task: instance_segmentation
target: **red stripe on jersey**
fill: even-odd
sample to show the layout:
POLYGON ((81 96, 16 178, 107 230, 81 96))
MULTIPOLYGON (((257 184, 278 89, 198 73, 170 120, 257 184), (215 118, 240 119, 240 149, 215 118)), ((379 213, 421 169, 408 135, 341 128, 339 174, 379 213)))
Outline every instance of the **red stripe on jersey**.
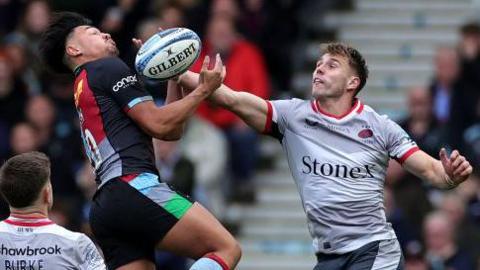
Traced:
POLYGON ((209 253, 205 255, 205 257, 213 260, 219 264, 222 268, 222 270, 227 270, 231 269, 229 267, 224 260, 217 255, 213 253, 209 253))
POLYGON ((360 103, 359 108, 355 111, 359 114, 363 111, 364 107, 363 103, 360 103))
POLYGON ((401 157, 396 160, 401 164, 403 164, 406 159, 411 156, 411 155, 419 150, 421 150, 420 149, 417 146, 413 147, 409 150, 401 157))
POLYGON ((334 115, 322 110, 318 102, 318 100, 316 100, 316 105, 318 109, 318 112, 326 116, 334 118, 339 120, 348 115, 355 109, 359 102, 358 98, 357 100, 356 98, 355 101, 353 105, 348 111, 341 115, 340 116, 334 115))
POLYGON ((16 221, 7 219, 3 222, 13 225, 27 227, 36 227, 50 225, 55 223, 51 221, 35 222, 26 222, 16 221))
POLYGON ((267 113, 265 126, 263 132, 265 134, 269 133, 271 131, 272 119, 273 113, 273 109, 271 103, 268 101, 266 101, 267 105, 267 113))
POLYGON ((24 215, 11 213, 10 216, 18 219, 36 220, 40 219, 44 219, 47 217, 43 216, 26 216, 24 215))
POLYGON ((317 110, 315 101, 311 101, 311 106, 314 111, 314 112, 318 113, 318 110, 317 110))
POLYGON ((125 182, 129 182, 136 178, 139 174, 127 174, 129 175, 124 175, 120 177, 121 180, 125 182))
POLYGON ((77 84, 75 88, 76 93, 75 94, 77 102, 77 106, 80 110, 83 116, 83 121, 81 121, 82 131, 88 130, 91 133, 95 141, 98 145, 106 136, 104 129, 103 121, 101 113, 93 92, 90 87, 87 78, 87 73, 84 69, 79 75, 76 80, 77 84))

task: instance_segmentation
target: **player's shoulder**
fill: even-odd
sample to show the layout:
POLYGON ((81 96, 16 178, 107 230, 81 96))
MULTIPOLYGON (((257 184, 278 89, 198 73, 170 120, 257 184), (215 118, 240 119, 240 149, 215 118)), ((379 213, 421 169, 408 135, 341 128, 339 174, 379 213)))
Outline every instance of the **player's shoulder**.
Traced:
POLYGON ((89 62, 85 65, 87 69, 104 71, 102 70, 111 71, 121 69, 128 69, 128 67, 125 63, 124 61, 117 57, 105 57, 89 62))
POLYGON ((376 111, 371 107, 369 105, 363 104, 363 109, 361 115, 366 118, 370 121, 376 121, 374 122, 384 123, 391 120, 388 115, 384 114, 381 114, 376 111))
POLYGON ((80 241, 86 237, 87 237, 85 234, 77 232, 71 231, 61 226, 56 224, 51 224, 53 225, 45 226, 36 232, 40 233, 44 233, 53 234, 59 237, 64 238, 68 240, 73 241, 75 242, 80 241))

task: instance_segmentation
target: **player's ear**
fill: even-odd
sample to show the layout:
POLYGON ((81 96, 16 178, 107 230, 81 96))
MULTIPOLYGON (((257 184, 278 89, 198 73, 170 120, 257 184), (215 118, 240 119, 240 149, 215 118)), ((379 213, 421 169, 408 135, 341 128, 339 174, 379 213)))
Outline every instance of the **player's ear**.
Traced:
POLYGON ((81 55, 82 53, 80 47, 73 43, 67 43, 65 48, 65 52, 67 56, 71 57, 75 57, 81 55))
POLYGON ((348 81, 347 84, 347 89, 350 90, 356 91, 360 84, 360 78, 357 76, 351 76, 348 81))
POLYGON ((53 191, 52 186, 50 181, 47 182, 49 183, 47 183, 42 191, 43 202, 47 203, 49 205, 53 204, 53 191))

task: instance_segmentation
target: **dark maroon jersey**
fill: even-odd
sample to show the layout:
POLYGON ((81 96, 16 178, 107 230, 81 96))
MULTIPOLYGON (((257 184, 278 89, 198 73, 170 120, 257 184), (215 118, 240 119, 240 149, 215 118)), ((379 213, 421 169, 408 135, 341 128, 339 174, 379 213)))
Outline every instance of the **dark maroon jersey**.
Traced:
POLYGON ((97 182, 100 186, 112 178, 124 175, 144 172, 157 173, 155 166, 152 139, 149 135, 142 131, 140 127, 126 115, 129 109, 143 101, 152 100, 151 95, 142 88, 135 73, 131 71, 123 61, 116 57, 110 57, 89 62, 74 69, 75 77, 74 94, 75 104, 79 117, 85 151, 97 175, 97 182))

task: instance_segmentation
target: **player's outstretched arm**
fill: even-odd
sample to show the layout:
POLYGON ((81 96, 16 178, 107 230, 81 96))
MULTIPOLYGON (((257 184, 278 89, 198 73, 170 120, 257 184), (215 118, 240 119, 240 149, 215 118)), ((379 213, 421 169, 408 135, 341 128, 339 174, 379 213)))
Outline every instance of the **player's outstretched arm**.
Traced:
MULTIPOLYGON (((216 105, 231 111, 241 118, 244 122, 258 132, 264 132, 267 120, 268 108, 267 101, 259 97, 247 92, 241 92, 235 91, 223 84, 207 99, 211 102, 216 105)), ((178 83, 186 89, 194 89, 197 85, 198 78, 199 74, 189 71, 187 71, 178 78, 178 83)))
POLYGON ((153 137, 164 140, 178 140, 182 134, 177 134, 188 118, 192 115, 200 103, 213 93, 221 84, 223 80, 222 74, 223 65, 220 58, 217 57, 215 65, 213 69, 209 70, 209 58, 205 59, 201 70, 197 87, 183 98, 161 107, 157 107, 152 101, 141 102, 128 111, 128 115, 147 133, 153 137))
POLYGON ((440 160, 434 158, 422 151, 418 151, 411 155, 403 164, 404 168, 415 175, 430 182, 436 187, 448 189, 454 188, 467 179, 472 173, 473 169, 469 162, 456 150, 455 150, 448 156, 445 149, 442 148, 439 154, 440 160))

